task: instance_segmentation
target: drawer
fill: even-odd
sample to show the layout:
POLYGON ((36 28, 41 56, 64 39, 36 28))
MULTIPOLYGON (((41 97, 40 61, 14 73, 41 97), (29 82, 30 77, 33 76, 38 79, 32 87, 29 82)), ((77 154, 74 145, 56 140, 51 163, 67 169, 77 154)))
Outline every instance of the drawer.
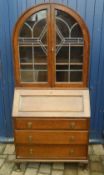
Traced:
POLYGON ((56 131, 48 130, 37 130, 33 131, 23 130, 15 130, 15 143, 20 144, 87 144, 88 142, 88 132, 86 131, 67 131, 61 130, 57 131, 56 129, 56 131))
POLYGON ((25 158, 40 159, 44 158, 45 159, 63 159, 61 158, 66 159, 87 159, 87 145, 77 145, 79 146, 71 145, 72 146, 66 145, 41 145, 27 146, 20 145, 16 146, 16 157, 19 158, 25 158))
POLYGON ((19 119, 19 117, 14 119, 14 123, 15 129, 40 129, 38 130, 43 129, 61 129, 76 130, 87 130, 89 127, 89 119, 84 119, 78 118, 70 119, 54 118, 28 118, 20 117, 19 119))

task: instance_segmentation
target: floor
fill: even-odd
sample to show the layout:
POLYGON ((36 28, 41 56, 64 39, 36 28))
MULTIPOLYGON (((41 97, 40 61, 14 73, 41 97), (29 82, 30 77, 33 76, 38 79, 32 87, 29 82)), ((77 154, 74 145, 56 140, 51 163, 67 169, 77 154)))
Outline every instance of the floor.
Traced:
POLYGON ((102 145, 90 145, 89 148, 89 164, 88 169, 83 169, 79 164, 69 163, 26 163, 21 163, 21 169, 17 169, 17 168, 14 162, 15 156, 15 149, 13 144, 0 144, 0 175, 104 175, 104 149, 102 145))

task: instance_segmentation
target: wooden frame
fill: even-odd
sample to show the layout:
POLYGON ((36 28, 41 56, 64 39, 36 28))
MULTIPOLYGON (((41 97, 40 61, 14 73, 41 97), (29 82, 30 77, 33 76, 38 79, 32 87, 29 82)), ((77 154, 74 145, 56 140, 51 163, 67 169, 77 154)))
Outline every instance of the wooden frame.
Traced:
POLYGON ((82 88, 87 86, 88 78, 88 72, 89 58, 90 40, 89 33, 85 23, 81 17, 73 10, 63 5, 55 4, 56 3, 48 4, 50 3, 46 3, 44 4, 40 4, 28 10, 20 17, 15 26, 14 32, 13 35, 13 43, 14 61, 15 80, 15 83, 16 87, 43 87, 52 88, 50 87, 57 88, 71 88, 69 87, 76 88, 82 88), (21 28, 24 23, 28 17, 37 12, 44 9, 47 9, 47 14, 48 14, 47 18, 48 24, 48 83, 26 83, 20 82, 20 76, 19 69, 20 71, 19 62, 19 57, 18 40, 18 36, 21 28), (55 10, 56 9, 57 9, 65 12, 70 15, 77 21, 81 28, 83 33, 84 39, 84 45, 83 72, 83 79, 81 83, 55 83, 55 66, 54 62, 55 58, 55 16, 53 15, 55 10))

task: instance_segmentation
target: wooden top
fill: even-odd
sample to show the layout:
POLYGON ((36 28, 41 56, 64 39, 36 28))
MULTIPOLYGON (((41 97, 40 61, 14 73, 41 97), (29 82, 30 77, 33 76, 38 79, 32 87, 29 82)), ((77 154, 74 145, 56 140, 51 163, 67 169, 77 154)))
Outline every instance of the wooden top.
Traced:
POLYGON ((35 117, 90 117, 90 105, 89 94, 89 90, 29 90, 25 89, 21 88, 23 89, 15 89, 13 107, 13 117, 22 117, 20 116, 26 117, 30 117, 28 116, 35 117))

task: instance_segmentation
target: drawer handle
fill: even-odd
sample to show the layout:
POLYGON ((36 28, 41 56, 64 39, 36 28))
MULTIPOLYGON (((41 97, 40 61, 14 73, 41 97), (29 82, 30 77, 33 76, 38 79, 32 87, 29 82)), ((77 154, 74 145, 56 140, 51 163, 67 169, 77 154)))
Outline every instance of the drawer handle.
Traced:
POLYGON ((70 154, 73 154, 74 152, 74 150, 72 148, 70 151, 70 154))
POLYGON ((28 122, 27 125, 29 130, 30 129, 32 128, 32 122, 28 122))
POLYGON ((71 136, 69 140, 71 141, 75 141, 75 137, 73 136, 71 136))
POLYGON ((31 156, 33 153, 33 149, 30 149, 29 152, 31 156))
POLYGON ((70 127, 69 125, 70 129, 74 129, 75 127, 75 122, 70 123, 70 127))
POLYGON ((29 136, 28 139, 29 143, 33 142, 32 141, 32 136, 29 136))

